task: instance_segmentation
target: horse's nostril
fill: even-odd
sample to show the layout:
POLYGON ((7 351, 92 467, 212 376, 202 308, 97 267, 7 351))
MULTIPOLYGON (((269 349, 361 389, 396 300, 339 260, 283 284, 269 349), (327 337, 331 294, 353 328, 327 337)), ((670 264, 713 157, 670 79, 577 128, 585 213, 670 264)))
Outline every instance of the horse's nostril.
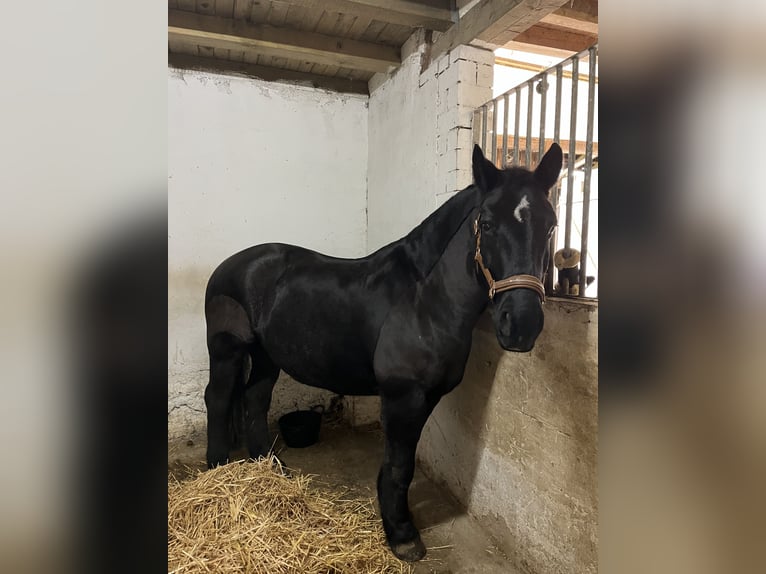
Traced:
POLYGON ((509 313, 505 311, 500 313, 500 319, 498 327, 500 333, 506 337, 509 337, 511 333, 511 318, 509 313))

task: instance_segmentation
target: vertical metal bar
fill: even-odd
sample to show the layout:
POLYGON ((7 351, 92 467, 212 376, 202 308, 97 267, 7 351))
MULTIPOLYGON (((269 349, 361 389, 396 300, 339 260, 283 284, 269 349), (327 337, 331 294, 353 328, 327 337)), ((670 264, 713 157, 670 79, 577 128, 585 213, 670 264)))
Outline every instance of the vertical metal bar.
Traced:
POLYGON ((506 93, 504 96, 504 103, 503 107, 504 111, 504 118, 503 122, 504 127, 503 131, 502 150, 502 168, 506 168, 507 166, 508 147, 509 117, 509 95, 506 93))
POLYGON ((560 144, 560 135, 561 113, 562 90, 563 76, 563 67, 559 64, 556 68, 556 93, 555 108, 554 131, 554 141, 560 144))
POLYGON ((594 104, 595 100, 596 51, 595 46, 589 49, 588 99, 585 171, 583 189, 583 212, 582 216, 581 253, 579 285, 579 296, 585 297, 586 281, 589 216, 589 204, 590 200, 593 147, 594 104))
POLYGON ((493 126, 491 140, 491 148, 492 152, 491 156, 493 164, 497 165, 497 131, 498 123, 497 119, 498 113, 498 106, 499 100, 495 99, 493 102, 493 113, 492 122, 493 126))
MULTIPOLYGON (((563 66, 560 64, 556 66, 556 87, 554 121, 554 131, 553 138, 554 142, 560 144, 561 110, 563 75, 563 66)), ((553 285, 556 280, 552 277, 556 273, 553 259, 558 243, 558 238, 559 232, 557 227, 550 240, 549 253, 549 271, 548 276, 551 280, 545 285, 549 293, 553 293, 553 285)), ((551 201, 558 220, 560 201, 561 179, 559 178, 551 191, 551 201)))
MULTIPOLYGON (((538 160, 539 162, 545 152, 546 109, 547 105, 548 83, 548 74, 544 73, 538 85, 540 89, 541 96, 540 119, 540 133, 538 151, 538 160)), ((553 253, 549 248, 548 261, 548 272, 544 279, 544 285, 546 292, 551 293, 553 288, 553 262, 552 257, 553 253)))
POLYGON ((572 211, 574 191, 573 178, 574 180, 574 167, 576 159, 576 133, 577 111, 577 99, 579 79, 579 73, 578 68, 579 58, 575 57, 572 61, 572 80, 570 119, 569 142, 567 182, 566 218, 565 235, 565 253, 569 256, 571 243, 572 211))
POLYGON ((538 161, 542 158, 545 151, 545 139, 546 117, 547 94, 548 90, 548 75, 546 72, 539 83, 541 95, 540 118, 540 134, 538 150, 538 161))
POLYGON ((528 94, 527 119, 526 141, 525 150, 525 166, 530 170, 532 162, 531 158, 532 138, 532 121, 534 97, 534 89, 533 82, 529 81, 527 84, 528 94))
POLYGON ((486 143, 487 121, 487 106, 486 104, 482 106, 482 121, 481 142, 480 146, 486 157, 486 143))
POLYGON ((481 145, 481 132, 480 128, 481 116, 481 109, 476 109, 473 114, 472 121, 472 133, 473 143, 476 144, 481 145))
POLYGON ((513 162, 514 166, 519 166, 519 140, 520 118, 520 87, 517 87, 515 91, 515 118, 514 141, 514 148, 513 152, 514 156, 513 162))

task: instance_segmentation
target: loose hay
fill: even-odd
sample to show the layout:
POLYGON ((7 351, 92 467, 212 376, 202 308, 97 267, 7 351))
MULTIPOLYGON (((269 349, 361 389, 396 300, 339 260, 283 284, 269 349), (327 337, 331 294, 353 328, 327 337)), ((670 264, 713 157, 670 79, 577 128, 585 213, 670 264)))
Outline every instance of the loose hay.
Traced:
POLYGON ((181 482, 169 477, 168 494, 168 571, 174 574, 208 572, 224 573, 313 574, 344 573, 411 573, 411 568, 391 554, 370 500, 345 499, 343 494, 322 490, 312 485, 309 477, 295 473, 289 478, 276 471, 273 460, 265 460, 233 463, 204 472, 181 482))

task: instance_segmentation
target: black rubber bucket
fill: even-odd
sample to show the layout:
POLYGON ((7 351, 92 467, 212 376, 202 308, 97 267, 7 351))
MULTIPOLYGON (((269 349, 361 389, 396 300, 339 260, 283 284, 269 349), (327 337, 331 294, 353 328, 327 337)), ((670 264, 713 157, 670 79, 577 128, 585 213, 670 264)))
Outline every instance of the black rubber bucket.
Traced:
POLYGON ((319 435, 323 406, 319 405, 314 407, 310 410, 299 410, 288 413, 279 418, 278 423, 282 437, 287 446, 293 448, 304 448, 312 445, 317 442, 319 435))

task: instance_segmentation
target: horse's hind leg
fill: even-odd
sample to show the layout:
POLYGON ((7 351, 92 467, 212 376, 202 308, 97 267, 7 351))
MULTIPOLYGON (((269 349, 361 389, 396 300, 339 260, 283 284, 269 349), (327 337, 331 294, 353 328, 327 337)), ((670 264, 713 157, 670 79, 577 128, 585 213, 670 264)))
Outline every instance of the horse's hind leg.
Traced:
POLYGON ((267 415, 271 404, 272 392, 280 371, 259 343, 255 343, 249 347, 252 364, 249 379, 245 391, 244 401, 245 407, 245 416, 246 440, 250 458, 256 458, 268 455, 272 445, 270 440, 267 422, 267 415))
POLYGON ((207 433, 208 437, 207 454, 207 462, 209 468, 224 464, 228 461, 231 444, 230 423, 233 410, 233 401, 236 386, 243 383, 246 346, 243 340, 231 333, 221 332, 210 337, 208 344, 210 360, 210 380, 205 391, 205 401, 207 409, 207 433))

